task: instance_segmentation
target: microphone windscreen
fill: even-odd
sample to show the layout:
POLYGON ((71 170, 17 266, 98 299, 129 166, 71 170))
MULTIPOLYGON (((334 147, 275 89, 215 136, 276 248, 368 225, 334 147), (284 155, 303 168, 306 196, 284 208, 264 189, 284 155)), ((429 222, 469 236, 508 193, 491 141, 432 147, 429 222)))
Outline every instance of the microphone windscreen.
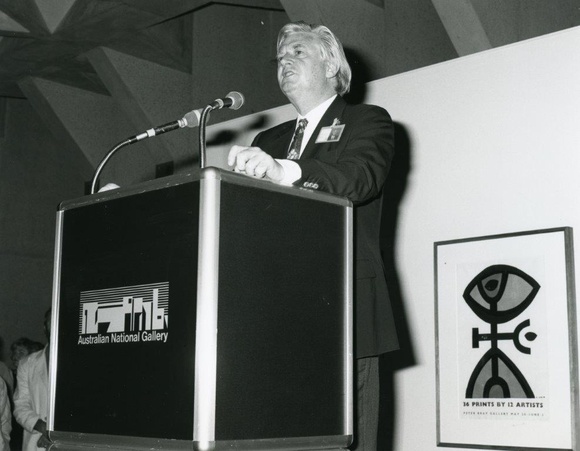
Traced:
POLYGON ((226 97, 226 98, 230 98, 232 100, 232 104, 229 108, 234 110, 238 110, 244 103, 245 99, 243 95, 239 92, 235 91, 231 91, 226 97))
MULTIPOLYGON (((191 128, 199 126, 201 115, 203 109, 198 109, 190 112, 185 115, 183 119, 186 121, 186 126, 191 128)), ((209 120, 209 115, 208 118, 209 120)))

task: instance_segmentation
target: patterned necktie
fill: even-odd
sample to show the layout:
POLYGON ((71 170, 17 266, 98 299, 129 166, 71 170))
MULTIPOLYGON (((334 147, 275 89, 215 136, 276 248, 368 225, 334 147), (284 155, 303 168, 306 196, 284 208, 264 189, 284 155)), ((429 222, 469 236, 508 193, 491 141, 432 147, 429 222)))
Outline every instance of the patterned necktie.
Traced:
POLYGON ((295 131, 292 141, 287 154, 287 159, 295 160, 299 159, 300 155, 301 146, 304 133, 304 131, 308 123, 307 119, 301 119, 298 124, 298 126, 295 131))

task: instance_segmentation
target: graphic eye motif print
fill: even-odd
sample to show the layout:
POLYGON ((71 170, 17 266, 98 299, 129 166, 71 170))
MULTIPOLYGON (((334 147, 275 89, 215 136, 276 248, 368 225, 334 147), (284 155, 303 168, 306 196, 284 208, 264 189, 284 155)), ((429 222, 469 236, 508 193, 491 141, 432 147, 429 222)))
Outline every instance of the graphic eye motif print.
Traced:
MULTIPOLYGON (((503 324, 521 315, 533 301, 540 289, 538 282, 529 275, 517 268, 507 265, 492 265, 480 272, 465 288, 463 297, 467 304, 478 317, 490 325, 490 333, 480 333, 478 328, 472 328, 472 348, 479 348, 482 342, 490 342, 491 347, 481 358, 474 369, 469 380, 466 391, 466 398, 534 398, 534 394, 524 375, 515 364, 499 347, 500 342, 511 341, 519 352, 530 355, 531 349, 523 344, 520 336, 523 330, 530 326, 530 320, 524 320, 511 332, 499 332, 498 325, 503 324)), ((531 343, 538 336, 531 331, 523 336, 531 343)))

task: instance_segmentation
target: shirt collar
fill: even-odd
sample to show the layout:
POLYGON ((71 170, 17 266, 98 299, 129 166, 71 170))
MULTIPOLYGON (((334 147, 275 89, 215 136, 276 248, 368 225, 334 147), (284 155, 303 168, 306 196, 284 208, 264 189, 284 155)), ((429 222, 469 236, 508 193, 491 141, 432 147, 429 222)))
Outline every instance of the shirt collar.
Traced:
POLYGON ((297 123, 301 119, 306 118, 308 121, 308 128, 313 127, 312 129, 316 128, 316 127, 332 102, 336 99, 337 95, 336 94, 323 102, 303 116, 299 114, 297 123))

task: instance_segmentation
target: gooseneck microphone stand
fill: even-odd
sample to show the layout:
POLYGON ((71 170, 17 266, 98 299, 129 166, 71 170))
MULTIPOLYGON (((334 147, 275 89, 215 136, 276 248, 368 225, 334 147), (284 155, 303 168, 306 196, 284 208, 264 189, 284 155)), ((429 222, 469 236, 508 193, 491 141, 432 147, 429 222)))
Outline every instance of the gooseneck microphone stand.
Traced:
POLYGON ((121 142, 112 148, 101 161, 95 171, 92 181, 90 194, 94 194, 100 173, 110 159, 118 150, 127 145, 132 144, 145 139, 165 133, 182 128, 187 127, 191 128, 197 126, 199 122, 199 110, 195 110, 188 113, 180 119, 163 125, 152 128, 138 135, 133 136, 121 142))
POLYGON ((211 105, 207 105, 203 110, 201 114, 200 121, 199 140, 200 162, 200 169, 206 168, 205 167, 206 143, 206 124, 209 117, 209 113, 215 108, 211 105))
POLYGON ((206 140, 206 123, 208 119, 210 111, 218 109, 227 108, 234 110, 237 110, 244 104, 245 100, 244 96, 239 92, 233 91, 228 93, 226 97, 217 99, 213 102, 204 108, 201 114, 200 121, 199 147, 200 151, 200 169, 205 168, 206 140))
POLYGON ((91 186, 90 194, 94 194, 95 192, 99 176, 102 170, 110 158, 120 149, 125 146, 133 143, 134 142, 131 138, 121 142, 111 149, 104 158, 103 158, 95 171, 92 181, 91 186))

